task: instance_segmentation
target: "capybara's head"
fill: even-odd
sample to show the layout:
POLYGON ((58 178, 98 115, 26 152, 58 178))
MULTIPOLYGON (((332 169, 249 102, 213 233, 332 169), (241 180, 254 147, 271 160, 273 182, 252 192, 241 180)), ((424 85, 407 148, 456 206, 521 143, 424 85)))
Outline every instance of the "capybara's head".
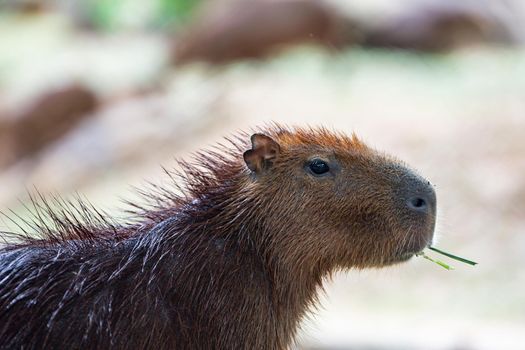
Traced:
POLYGON ((300 129, 290 130, 279 129, 269 132, 255 134, 251 136, 252 148, 244 153, 245 162, 250 171, 247 187, 256 194, 261 217, 271 222, 265 224, 274 229, 271 239, 288 246, 290 254, 297 254, 297 259, 310 259, 341 268, 380 267, 408 260, 430 244, 433 236, 436 213, 436 197, 432 185, 401 162, 367 146, 354 135, 348 136, 321 129, 300 129))

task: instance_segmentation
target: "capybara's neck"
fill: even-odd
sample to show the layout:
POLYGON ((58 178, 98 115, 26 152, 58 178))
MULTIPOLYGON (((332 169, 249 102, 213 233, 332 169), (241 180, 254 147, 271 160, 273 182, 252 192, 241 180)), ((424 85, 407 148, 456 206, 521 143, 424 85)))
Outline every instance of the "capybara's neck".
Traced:
MULTIPOLYGON (((228 339, 217 339, 217 346, 232 348, 232 344, 237 344, 239 348, 245 348, 248 343, 255 348, 285 348, 293 338, 300 320, 315 300, 317 288, 321 283, 325 270, 319 260, 311 260, 299 251, 297 241, 293 239, 294 232, 288 232, 286 223, 282 220, 276 221, 268 203, 263 202, 253 189, 246 190, 250 185, 250 178, 241 176, 232 179, 228 186, 222 185, 217 192, 213 189, 177 208, 177 213, 163 220, 150 230, 151 245, 158 245, 159 256, 172 256, 171 263, 177 265, 172 268, 169 263, 162 263, 165 269, 171 269, 175 275, 172 280, 173 288, 179 292, 172 294, 178 310, 189 310, 192 315, 186 315, 190 324, 206 325, 206 336, 213 337, 228 335, 228 339), (236 334, 226 331, 224 326, 242 332, 236 334)), ((173 290, 168 285, 166 290, 173 290)))

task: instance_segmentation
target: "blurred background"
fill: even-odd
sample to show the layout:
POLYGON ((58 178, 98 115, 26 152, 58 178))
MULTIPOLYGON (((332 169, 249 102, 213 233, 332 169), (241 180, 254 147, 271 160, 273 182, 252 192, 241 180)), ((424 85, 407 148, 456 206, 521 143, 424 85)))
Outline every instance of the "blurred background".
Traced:
MULTIPOLYGON (((525 49, 525 2, 518 0, 337 0, 327 1, 305 0, 94 0, 74 1, 0 0, 0 209, 25 217, 28 192, 36 188, 45 195, 59 194, 69 199, 78 192, 103 209, 121 216, 119 198, 133 198, 131 186, 141 186, 146 180, 163 183, 162 166, 173 167, 175 158, 185 158, 193 151, 221 141, 221 137, 271 121, 295 125, 322 125, 349 133, 354 131, 371 145, 395 155, 411 164, 435 184, 439 203, 439 246, 444 249, 480 262, 475 268, 455 262, 456 271, 447 271, 419 257, 394 269, 341 273, 328 284, 321 308, 303 325, 297 349, 473 349, 525 349, 525 49)), ((13 227, 0 220, 0 228, 13 227)))

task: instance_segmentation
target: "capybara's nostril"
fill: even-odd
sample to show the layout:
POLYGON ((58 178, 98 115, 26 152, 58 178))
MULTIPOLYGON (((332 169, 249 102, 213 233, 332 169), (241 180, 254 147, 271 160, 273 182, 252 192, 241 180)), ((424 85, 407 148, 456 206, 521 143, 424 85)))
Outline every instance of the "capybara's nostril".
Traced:
POLYGON ((423 198, 419 197, 413 197, 408 200, 408 205, 411 209, 419 211, 426 211, 428 206, 427 202, 428 201, 423 198))
POLYGON ((412 212, 416 212, 427 215, 431 214, 435 214, 436 204, 436 198, 434 190, 432 186, 425 181, 419 181, 411 184, 411 188, 408 192, 406 203, 407 206, 412 212))

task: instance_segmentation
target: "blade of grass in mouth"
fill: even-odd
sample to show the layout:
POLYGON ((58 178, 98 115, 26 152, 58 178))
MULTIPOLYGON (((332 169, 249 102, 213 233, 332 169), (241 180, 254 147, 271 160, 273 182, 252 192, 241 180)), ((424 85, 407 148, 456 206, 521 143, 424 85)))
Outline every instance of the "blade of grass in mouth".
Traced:
POLYGON ((428 249, 429 249, 443 255, 455 260, 474 266, 478 263, 467 259, 462 258, 449 253, 443 251, 433 247, 428 247, 428 249))
POLYGON ((455 269, 451 266, 439 260, 431 258, 424 253, 422 251, 421 253, 417 253, 416 256, 420 256, 432 262, 437 264, 442 267, 448 270, 452 270, 455 269))

